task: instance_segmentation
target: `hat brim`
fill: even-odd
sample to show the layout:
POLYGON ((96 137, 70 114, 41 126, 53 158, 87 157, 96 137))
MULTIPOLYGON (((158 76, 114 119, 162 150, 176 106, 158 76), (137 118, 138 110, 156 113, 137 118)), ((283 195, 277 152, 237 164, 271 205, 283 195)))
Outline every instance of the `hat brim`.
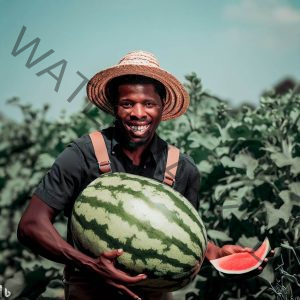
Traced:
POLYGON ((107 113, 114 115, 114 110, 107 93, 107 85, 113 78, 125 75, 140 75, 152 78, 157 80, 163 84, 166 90, 166 98, 164 102, 164 106, 162 116, 162 121, 173 119, 177 118, 186 112, 190 102, 188 93, 180 82, 170 73, 160 68, 141 65, 118 65, 104 70, 94 75, 87 85, 87 95, 90 101, 102 110, 107 113))

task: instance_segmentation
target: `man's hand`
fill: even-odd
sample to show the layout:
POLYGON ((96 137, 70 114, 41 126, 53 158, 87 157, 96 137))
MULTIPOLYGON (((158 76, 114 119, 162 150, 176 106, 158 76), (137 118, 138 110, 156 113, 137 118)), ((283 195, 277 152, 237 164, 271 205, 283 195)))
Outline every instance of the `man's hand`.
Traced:
POLYGON ((115 263, 118 257, 123 254, 123 249, 119 249, 105 252, 101 254, 99 258, 95 259, 93 264, 89 265, 90 268, 97 273, 104 279, 106 283, 113 286, 117 289, 126 294, 134 299, 140 299, 140 297, 127 288, 126 284, 136 283, 143 280, 148 277, 144 274, 140 274, 136 276, 131 276, 115 267, 115 263))
MULTIPOLYGON (((209 241, 206 256, 207 260, 211 260, 223 257, 229 255, 237 253, 246 252, 254 253, 254 249, 243 247, 236 245, 225 245, 221 248, 217 246, 210 242, 209 241)), ((271 250, 268 254, 268 255, 257 269, 245 274, 246 275, 240 275, 238 276, 248 277, 252 277, 260 274, 263 270, 269 260, 269 258, 273 256, 275 252, 273 251, 275 250, 271 250)))
POLYGON ((236 245, 225 245, 222 247, 221 248, 215 245, 211 242, 209 242, 208 245, 206 253, 206 255, 205 255, 208 260, 211 260, 219 258, 232 254, 243 252, 252 252, 252 249, 250 248, 244 248, 240 246, 236 245))
POLYGON ((246 252, 253 252, 253 249, 239 246, 240 245, 224 245, 223 247, 219 248, 218 253, 218 258, 229 255, 237 253, 246 252))
POLYGON ((201 263, 199 262, 197 262, 195 266, 193 268, 191 272, 191 281, 193 281, 199 272, 201 267, 201 263))

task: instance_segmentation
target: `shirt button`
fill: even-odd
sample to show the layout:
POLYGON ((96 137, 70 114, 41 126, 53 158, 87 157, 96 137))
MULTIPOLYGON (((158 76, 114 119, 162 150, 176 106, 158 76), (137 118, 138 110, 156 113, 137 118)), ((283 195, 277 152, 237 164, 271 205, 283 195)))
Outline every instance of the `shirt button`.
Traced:
POLYGON ((144 169, 146 169, 146 165, 144 165, 144 169))
POLYGON ((115 151, 112 151, 112 155, 116 154, 115 153, 115 151))

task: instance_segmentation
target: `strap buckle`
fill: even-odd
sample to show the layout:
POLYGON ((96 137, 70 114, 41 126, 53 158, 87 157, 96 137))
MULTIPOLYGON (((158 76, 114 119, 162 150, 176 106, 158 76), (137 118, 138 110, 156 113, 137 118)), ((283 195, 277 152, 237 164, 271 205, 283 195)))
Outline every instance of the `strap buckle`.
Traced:
POLYGON ((106 173, 111 172, 111 165, 110 167, 111 163, 109 159, 108 161, 104 161, 98 162, 99 168, 102 173, 106 173))
POLYGON ((172 187, 173 187, 175 183, 175 178, 170 177, 172 176, 166 175, 165 176, 163 181, 165 181, 163 182, 172 187))

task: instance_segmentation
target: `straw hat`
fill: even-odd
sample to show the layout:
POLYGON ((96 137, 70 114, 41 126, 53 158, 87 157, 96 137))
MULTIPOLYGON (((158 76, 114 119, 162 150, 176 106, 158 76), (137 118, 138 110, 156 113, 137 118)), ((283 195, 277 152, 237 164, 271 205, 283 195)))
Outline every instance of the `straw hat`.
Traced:
POLYGON ((113 107, 107 94, 107 85, 113 78, 124 75, 141 75, 155 79, 162 83, 166 90, 166 98, 164 102, 163 114, 162 115, 162 120, 167 120, 176 118, 185 113, 189 105, 189 95, 181 83, 171 74, 160 68, 157 58, 151 53, 143 51, 135 51, 127 54, 120 60, 119 64, 99 72, 90 80, 87 86, 87 95, 90 101, 92 102, 102 110, 113 115, 114 113, 113 107))

